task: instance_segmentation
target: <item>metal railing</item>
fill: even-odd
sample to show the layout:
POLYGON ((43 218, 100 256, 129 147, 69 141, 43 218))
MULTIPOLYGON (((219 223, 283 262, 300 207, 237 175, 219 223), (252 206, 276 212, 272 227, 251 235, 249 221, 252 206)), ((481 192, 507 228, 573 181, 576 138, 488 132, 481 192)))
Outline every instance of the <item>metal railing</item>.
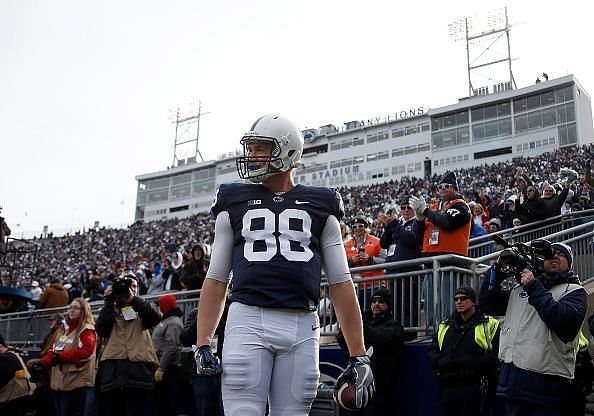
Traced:
MULTIPOLYGON (((459 286, 471 286, 478 292, 481 276, 501 251, 496 251, 477 258, 471 258, 455 255, 444 255, 350 269, 362 305, 367 305, 373 295, 379 288, 381 283, 385 282, 393 294, 392 307, 396 317, 407 330, 430 334, 441 320, 446 319, 453 310, 453 295, 459 286), (384 275, 371 278, 360 279, 360 273, 368 270, 386 270, 384 275)), ((56 313, 64 313, 64 307, 0 315, 0 331, 8 343, 15 345, 40 345, 44 337, 49 331, 48 317, 56 313)), ((573 270, 581 278, 583 283, 594 281, 594 220, 581 225, 547 235, 546 238, 553 242, 564 242, 572 247, 574 257, 573 270)), ((333 337, 338 333, 338 327, 331 303, 322 301, 319 308, 322 336, 333 337)), ((198 305, 201 290, 172 292, 185 316, 198 305)), ((100 301, 91 303, 91 311, 96 316, 104 303, 100 301)), ((321 287, 321 297, 328 294, 329 284, 323 279, 321 287)), ((155 301, 161 294, 142 297, 147 300, 155 301)))
POLYGON ((538 238, 543 238, 547 236, 576 226, 582 223, 590 222, 594 220, 594 209, 590 209, 577 212, 571 214, 559 215, 539 221, 521 225, 522 226, 501 230, 496 232, 473 238, 469 240, 469 257, 475 258, 489 254, 497 250, 495 244, 492 240, 492 235, 498 235, 510 243, 519 242, 528 242, 538 238))

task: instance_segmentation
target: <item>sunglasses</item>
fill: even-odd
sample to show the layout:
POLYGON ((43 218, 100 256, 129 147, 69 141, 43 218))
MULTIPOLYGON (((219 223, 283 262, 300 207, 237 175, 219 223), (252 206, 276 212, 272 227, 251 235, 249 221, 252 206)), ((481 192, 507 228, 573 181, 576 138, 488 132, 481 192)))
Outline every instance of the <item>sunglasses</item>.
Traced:
POLYGON ((552 190, 546 189, 548 190, 544 190, 545 193, 553 193, 553 190, 552 190))
POLYGON ((438 185, 437 186, 437 187, 439 190, 444 189, 448 189, 454 186, 450 184, 440 184, 438 185))
POLYGON ((401 210, 410 210, 414 209, 410 206, 401 206, 401 208, 400 206, 401 210))
POLYGON ((362 229, 366 228, 366 226, 362 224, 354 224, 353 226, 352 224, 352 229, 362 229))
POLYGON ((371 302, 372 304, 379 303, 383 304, 387 304, 388 303, 378 298, 374 298, 376 299, 372 299, 371 302))
POLYGON ((462 302, 467 300, 470 298, 467 296, 456 296, 458 297, 454 297, 454 302, 462 302))

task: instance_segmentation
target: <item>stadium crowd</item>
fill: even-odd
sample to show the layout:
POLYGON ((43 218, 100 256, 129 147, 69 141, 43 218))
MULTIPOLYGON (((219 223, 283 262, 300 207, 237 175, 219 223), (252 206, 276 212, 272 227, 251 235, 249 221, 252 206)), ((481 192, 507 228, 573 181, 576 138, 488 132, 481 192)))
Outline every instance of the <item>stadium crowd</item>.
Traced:
MULTIPOLYGON (((200 213, 186 218, 161 220, 149 222, 137 222, 124 229, 102 228, 60 237, 36 238, 32 240, 39 245, 36 262, 36 270, 17 270, 18 280, 11 282, 13 286, 24 287, 33 292, 33 307, 54 305, 45 303, 42 292, 64 290, 68 295, 68 302, 80 295, 90 300, 99 300, 108 280, 120 274, 123 269, 136 271, 141 278, 141 293, 158 294, 167 289, 192 289, 174 276, 173 283, 167 279, 173 257, 179 252, 189 258, 194 242, 201 241, 206 257, 214 236, 214 220, 209 213, 200 213)), ((594 148, 590 145, 564 148, 537 156, 455 170, 460 192, 471 205, 480 204, 481 212, 472 222, 483 226, 473 227, 471 237, 491 231, 491 226, 501 229, 572 211, 594 208, 594 183, 592 179, 590 161, 594 148), (564 190, 559 174, 569 167, 580 175, 570 189, 564 190), (537 195, 529 197, 531 185, 537 195), (552 209, 545 201, 554 201, 552 209), (548 192, 553 195, 554 200, 548 198, 548 192)), ((411 177, 370 185, 338 188, 345 203, 345 230, 356 216, 366 216, 373 221, 371 233, 379 238, 383 235, 384 223, 378 219, 378 213, 399 214, 401 198, 411 195, 422 195, 429 205, 440 199, 436 189, 439 176, 434 175, 428 179, 411 177)), ((0 313, 32 307, 18 303, 0 304, 0 313)), ((6 274, 2 283, 8 284, 6 274)), ((16 260, 26 263, 25 257, 16 260)))

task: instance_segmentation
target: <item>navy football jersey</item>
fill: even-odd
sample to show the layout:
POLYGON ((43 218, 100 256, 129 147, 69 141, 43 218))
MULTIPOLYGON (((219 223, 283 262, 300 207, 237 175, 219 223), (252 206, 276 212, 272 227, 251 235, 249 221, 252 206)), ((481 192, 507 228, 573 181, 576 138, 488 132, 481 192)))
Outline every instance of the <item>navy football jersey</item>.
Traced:
POLYGON ((222 211, 228 212, 234 235, 233 276, 230 300, 253 306, 313 310, 317 307, 321 275, 321 260, 320 239, 328 217, 332 215, 340 220, 344 214, 344 207, 339 193, 335 189, 297 185, 286 193, 271 193, 263 184, 221 184, 211 210, 215 217, 222 211))

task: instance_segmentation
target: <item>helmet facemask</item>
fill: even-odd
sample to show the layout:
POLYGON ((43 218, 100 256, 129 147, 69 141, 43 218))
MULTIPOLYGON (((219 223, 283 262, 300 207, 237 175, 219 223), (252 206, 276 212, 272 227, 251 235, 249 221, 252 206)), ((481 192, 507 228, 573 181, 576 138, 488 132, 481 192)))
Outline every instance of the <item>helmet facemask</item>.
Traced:
POLYGON ((259 183, 274 175, 282 173, 301 166, 301 155, 303 151, 303 138, 298 128, 290 121, 284 117, 273 115, 268 115, 258 119, 251 128, 242 138, 240 142, 243 148, 243 156, 236 158, 236 165, 239 176, 243 179, 248 179, 252 182, 259 183), (270 144, 271 150, 269 155, 260 156, 250 155, 249 145, 257 142, 270 144))
POLYGON ((243 152, 244 156, 241 156, 236 159, 236 165, 240 178, 249 180, 256 183, 262 182, 269 177, 280 172, 287 170, 283 168, 283 159, 279 157, 280 153, 280 147, 276 138, 268 137, 262 137, 244 136, 240 142, 243 148, 243 152), (269 156, 249 156, 249 150, 248 145, 254 142, 263 142, 271 144, 271 151, 269 156))

